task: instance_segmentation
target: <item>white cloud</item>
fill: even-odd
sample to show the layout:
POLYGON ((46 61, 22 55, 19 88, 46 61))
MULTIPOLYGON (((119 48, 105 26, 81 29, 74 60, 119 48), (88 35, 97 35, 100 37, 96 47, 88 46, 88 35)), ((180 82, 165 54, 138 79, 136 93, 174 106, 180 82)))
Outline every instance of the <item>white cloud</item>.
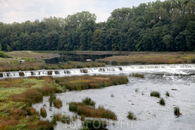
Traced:
POLYGON ((8 23, 19 22, 24 22, 28 20, 33 21, 37 19, 42 20, 45 16, 46 18, 51 16, 62 17, 64 18, 75 13, 83 11, 88 11, 97 15, 97 22, 106 21, 112 11, 117 8, 128 7, 137 6, 141 3, 146 3, 150 1, 151 0, 139 0, 135 1, 123 0, 0 0, 0 22, 8 23))

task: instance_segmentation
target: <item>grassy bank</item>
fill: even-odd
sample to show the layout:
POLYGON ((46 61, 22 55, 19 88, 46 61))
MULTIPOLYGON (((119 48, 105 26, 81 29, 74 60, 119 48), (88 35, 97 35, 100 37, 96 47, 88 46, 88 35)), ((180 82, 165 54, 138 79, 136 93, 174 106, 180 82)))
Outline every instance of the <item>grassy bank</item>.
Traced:
POLYGON ((5 67, 9 65, 18 65, 20 62, 20 60, 25 60, 25 62, 30 62, 37 61, 45 59, 53 58, 59 56, 58 54, 50 53, 43 53, 28 51, 13 51, 11 52, 3 52, 3 54, 0 53, 0 67, 5 67))
POLYGON ((76 62, 70 61, 66 63, 62 64, 45 64, 42 62, 38 62, 34 61, 36 62, 31 62, 23 64, 14 65, 10 65, 2 66, 0 68, 0 72, 18 71, 21 70, 21 71, 32 70, 50 69, 65 69, 78 68, 82 68, 89 67, 87 68, 94 67, 104 67, 105 65, 104 63, 92 62, 76 62))
POLYGON ((136 54, 125 56, 113 56, 102 59, 97 59, 96 61, 108 64, 118 65, 135 64, 174 64, 191 63, 195 63, 195 57, 194 53, 162 53, 158 53, 154 54, 151 52, 152 53, 144 54, 136 54))
POLYGON ((76 90, 81 90, 90 89, 103 88, 109 86, 122 84, 126 84, 128 81, 127 77, 125 76, 74 76, 70 77, 63 77, 55 78, 55 82, 59 84, 62 88, 67 89, 71 91, 76 90))

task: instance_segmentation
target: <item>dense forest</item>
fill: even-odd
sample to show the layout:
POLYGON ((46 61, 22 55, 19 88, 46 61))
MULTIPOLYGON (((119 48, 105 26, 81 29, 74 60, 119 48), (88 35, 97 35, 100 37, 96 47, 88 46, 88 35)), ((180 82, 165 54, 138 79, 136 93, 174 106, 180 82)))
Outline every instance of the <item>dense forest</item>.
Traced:
POLYGON ((98 50, 105 51, 103 50, 118 51, 195 51, 195 0, 167 0, 163 2, 159 1, 154 2, 142 3, 137 7, 116 9, 112 12, 110 17, 104 22, 96 23, 96 15, 89 12, 85 11, 70 15, 65 18, 57 18, 55 17, 45 18, 41 21, 37 20, 33 22, 28 21, 21 23, 17 23, 7 24, 0 22, 0 50, 6 51, 17 50, 64 50, 68 51, 73 50, 98 50))

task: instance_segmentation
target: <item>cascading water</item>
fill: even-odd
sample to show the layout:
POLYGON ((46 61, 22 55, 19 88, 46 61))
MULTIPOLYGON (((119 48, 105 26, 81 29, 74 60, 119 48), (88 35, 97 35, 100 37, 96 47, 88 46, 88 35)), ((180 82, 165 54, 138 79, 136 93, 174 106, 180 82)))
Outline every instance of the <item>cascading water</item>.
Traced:
POLYGON ((90 68, 75 69, 53 70, 45 70, 27 71, 9 72, 1 72, 0 75, 0 79, 7 78, 30 77, 28 76, 55 76, 60 77, 64 76, 81 75, 88 74, 92 75, 94 74, 99 75, 97 74, 106 75, 111 73, 114 74, 119 74, 123 73, 123 74, 140 72, 145 73, 150 72, 160 72, 176 74, 187 74, 184 72, 180 70, 185 69, 195 69, 195 64, 180 64, 166 65, 162 64, 164 65, 139 65, 121 66, 104 67, 90 68))

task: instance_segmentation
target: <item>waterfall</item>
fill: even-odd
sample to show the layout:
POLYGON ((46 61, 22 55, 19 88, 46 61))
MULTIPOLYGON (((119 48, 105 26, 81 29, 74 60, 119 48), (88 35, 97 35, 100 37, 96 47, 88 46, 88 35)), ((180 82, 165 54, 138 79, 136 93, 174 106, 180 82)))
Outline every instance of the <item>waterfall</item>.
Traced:
POLYGON ((95 74, 118 74, 125 73, 148 72, 164 72, 178 74, 187 74, 181 70, 191 69, 195 69, 195 64, 173 64, 169 65, 163 64, 161 65, 138 65, 120 66, 103 67, 89 68, 70 69, 48 70, 44 70, 28 71, 24 71, 6 72, 0 72, 0 79, 7 78, 30 77, 28 76, 51 76, 55 77, 60 76, 71 76, 76 75, 95 74))

